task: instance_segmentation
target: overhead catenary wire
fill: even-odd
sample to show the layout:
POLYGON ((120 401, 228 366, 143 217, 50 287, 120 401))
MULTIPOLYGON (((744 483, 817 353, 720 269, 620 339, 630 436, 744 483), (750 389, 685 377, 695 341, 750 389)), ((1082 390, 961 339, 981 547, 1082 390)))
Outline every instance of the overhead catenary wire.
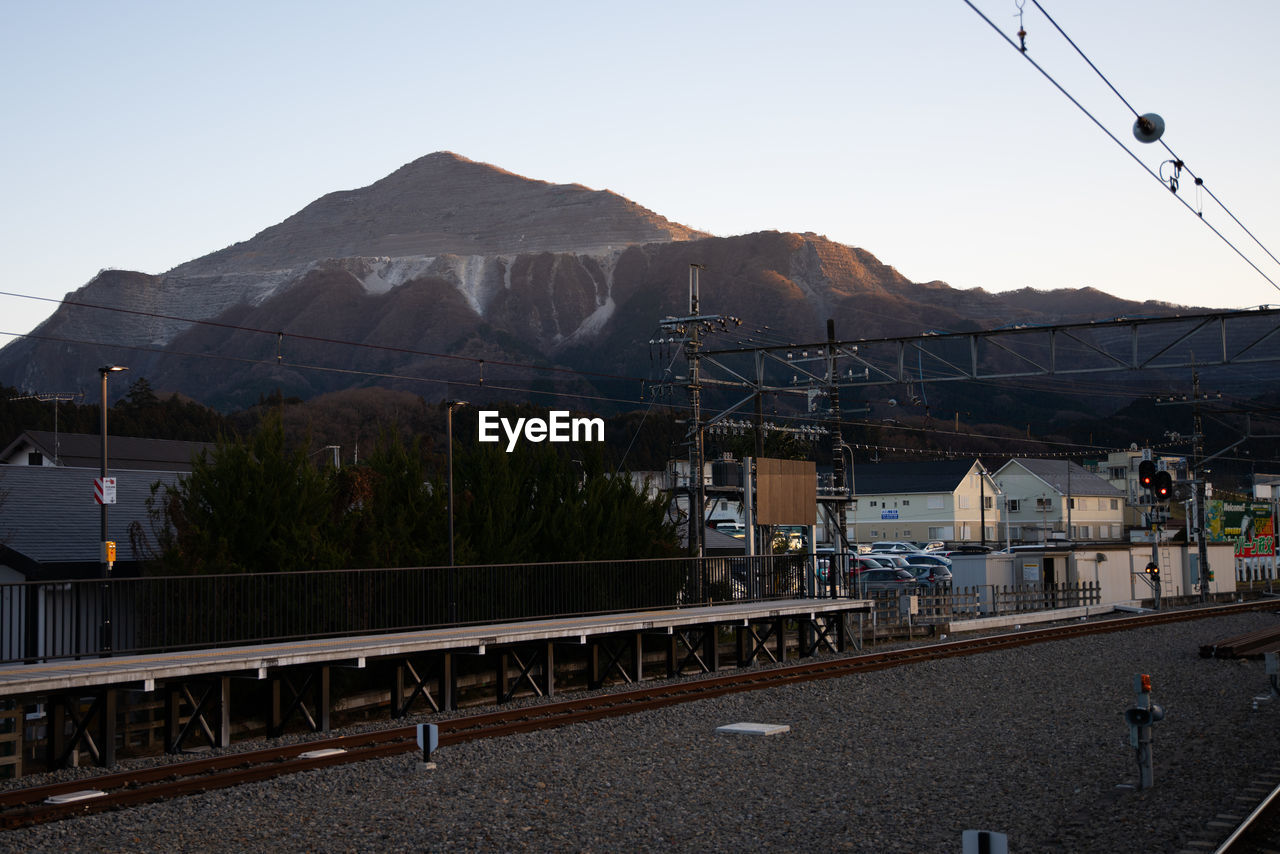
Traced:
MULTIPOLYGON (((1171 148, 1162 136, 1159 143, 1178 165, 1193 178, 1197 187, 1207 193, 1222 210, 1276 263, 1280 265, 1280 261, 1232 212, 1171 148)), ((1139 113, 1087 56, 1037 0, 1031 0, 1035 6, 1066 41, 1088 65, 1136 118, 1140 117, 1139 113)))
MULTIPOLYGON (((1046 70, 1031 57, 1030 52, 1024 51, 970 0, 961 0, 968 6, 1003 39, 1028 62, 1065 97, 1145 171, 1155 180, 1167 189, 1164 180, 1123 143, 1071 94, 1046 70)), ((1280 285, 1268 275, 1225 235, 1204 217, 1188 202, 1174 192, 1174 197, 1190 211, 1223 242, 1273 287, 1280 291, 1280 285)))

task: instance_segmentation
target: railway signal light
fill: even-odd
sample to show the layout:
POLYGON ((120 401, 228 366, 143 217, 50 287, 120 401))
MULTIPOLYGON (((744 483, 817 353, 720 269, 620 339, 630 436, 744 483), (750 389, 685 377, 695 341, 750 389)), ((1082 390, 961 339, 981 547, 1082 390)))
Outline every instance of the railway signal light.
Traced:
POLYGON ((1138 470, 1138 480, 1141 487, 1145 489, 1152 489, 1154 480, 1156 476, 1156 466, 1154 461, 1145 459, 1140 462, 1138 470))
MULTIPOLYGON (((1158 564, 1153 561, 1147 564, 1145 571, 1150 575, 1153 580, 1158 581, 1160 576, 1160 568, 1158 564)), ((1149 677, 1143 677, 1148 680, 1147 683, 1148 687, 1144 690, 1149 691, 1149 677)))
POLYGON ((1162 502, 1170 500, 1173 488, 1171 474, 1167 471, 1157 471, 1153 478, 1151 488, 1155 500, 1162 502))

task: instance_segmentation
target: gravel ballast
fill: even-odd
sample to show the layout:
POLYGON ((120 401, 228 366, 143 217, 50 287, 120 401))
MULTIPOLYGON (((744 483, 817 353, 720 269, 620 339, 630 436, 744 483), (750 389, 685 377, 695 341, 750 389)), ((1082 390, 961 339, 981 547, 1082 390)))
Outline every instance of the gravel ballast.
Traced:
POLYGON ((1209 821, 1233 808, 1235 796, 1280 760, 1280 700, 1270 700, 1263 662, 1200 659, 1200 644, 1280 623, 1275 613, 1248 613, 1074 639, 694 702, 642 714, 440 749, 435 769, 424 769, 415 753, 327 769, 141 807, 0 833, 0 851, 573 851, 788 851, 959 852, 965 828, 1008 833, 1010 852, 1174 852, 1201 836, 1209 821), (1167 716, 1154 730, 1155 787, 1142 792, 1119 787, 1137 780, 1137 766, 1122 713, 1133 701, 1132 676, 1148 672, 1167 716), (789 732, 766 736, 715 734, 716 727, 740 722, 787 725, 789 732))

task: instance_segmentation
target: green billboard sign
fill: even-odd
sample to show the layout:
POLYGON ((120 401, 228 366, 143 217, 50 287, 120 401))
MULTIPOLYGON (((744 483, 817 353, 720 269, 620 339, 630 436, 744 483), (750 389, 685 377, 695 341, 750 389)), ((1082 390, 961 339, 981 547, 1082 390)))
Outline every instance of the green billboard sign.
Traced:
POLYGON ((1234 542, 1236 557, 1249 557, 1272 556, 1275 551, 1275 531, 1272 505, 1265 503, 1245 501, 1211 500, 1205 504, 1205 517, 1206 539, 1210 542, 1234 542))

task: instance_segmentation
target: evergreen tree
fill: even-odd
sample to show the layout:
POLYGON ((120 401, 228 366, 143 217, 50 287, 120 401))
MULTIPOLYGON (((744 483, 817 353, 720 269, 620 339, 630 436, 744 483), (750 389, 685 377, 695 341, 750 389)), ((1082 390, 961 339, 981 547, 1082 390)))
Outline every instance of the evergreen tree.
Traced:
POLYGON ((280 420, 268 418, 247 444, 221 440, 212 454, 196 460, 191 473, 175 485, 160 487, 150 499, 161 551, 160 561, 163 574, 196 574, 236 572, 268 572, 341 568, 347 565, 345 549, 340 537, 340 516, 335 513, 335 486, 332 479, 312 465, 303 451, 286 451, 280 420))

